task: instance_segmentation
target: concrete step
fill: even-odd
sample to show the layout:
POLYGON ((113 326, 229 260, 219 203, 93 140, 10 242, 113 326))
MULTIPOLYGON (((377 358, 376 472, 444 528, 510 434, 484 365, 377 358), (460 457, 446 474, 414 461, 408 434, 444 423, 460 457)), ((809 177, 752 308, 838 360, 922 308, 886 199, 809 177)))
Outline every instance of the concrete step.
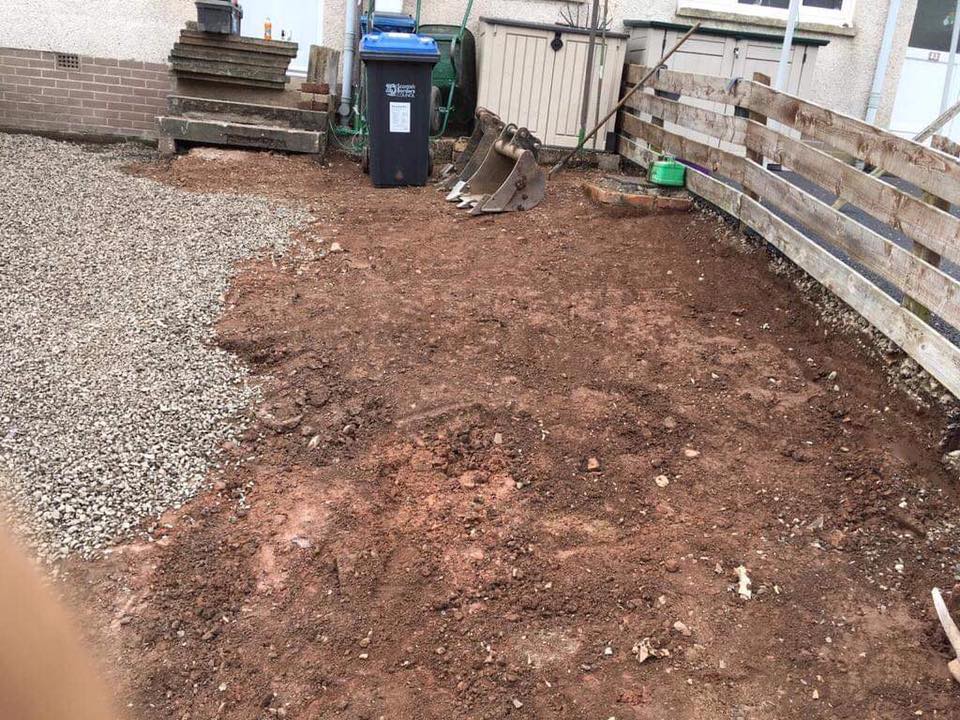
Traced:
POLYGON ((176 141, 185 141, 194 143, 256 148, 296 153, 323 154, 326 144, 326 133, 317 131, 208 119, 199 119, 181 116, 162 116, 157 118, 160 131, 162 148, 168 151, 176 146, 176 141))
POLYGON ((326 133, 328 126, 328 116, 326 111, 256 104, 225 100, 178 95, 170 95, 167 99, 169 115, 204 120, 216 120, 241 124, 249 124, 292 129, 309 130, 326 133))

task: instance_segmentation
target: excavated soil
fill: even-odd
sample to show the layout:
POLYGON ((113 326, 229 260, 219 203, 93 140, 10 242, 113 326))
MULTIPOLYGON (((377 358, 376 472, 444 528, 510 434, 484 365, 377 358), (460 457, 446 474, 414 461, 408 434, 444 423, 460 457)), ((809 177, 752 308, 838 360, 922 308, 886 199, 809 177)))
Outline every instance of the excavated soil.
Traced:
POLYGON ((341 158, 324 167, 299 158, 240 154, 213 160, 190 156, 135 171, 189 190, 257 193, 308 208, 316 217, 288 256, 250 261, 239 268, 218 327, 218 342, 247 362, 264 389, 264 404, 212 488, 153 527, 153 542, 128 543, 94 562, 71 561, 62 568, 130 716, 146 719, 375 718, 510 718, 805 720, 960 716, 960 689, 947 674, 948 653, 929 601, 931 586, 952 587, 957 550, 957 489, 938 464, 943 418, 923 410, 887 384, 887 370, 852 337, 829 332, 787 279, 769 272, 768 259, 707 211, 645 217, 591 205, 579 188, 588 174, 569 172, 550 182, 547 200, 533 211, 476 219, 443 202, 435 187, 374 191, 355 165, 341 158), (750 576, 752 599, 738 594, 738 565, 750 576))

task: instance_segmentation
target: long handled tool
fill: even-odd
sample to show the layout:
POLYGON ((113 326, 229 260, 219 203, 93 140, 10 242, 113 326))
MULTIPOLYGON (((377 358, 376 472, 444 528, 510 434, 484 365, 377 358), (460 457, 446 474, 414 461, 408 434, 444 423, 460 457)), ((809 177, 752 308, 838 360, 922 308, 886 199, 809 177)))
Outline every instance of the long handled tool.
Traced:
POLYGON ((683 35, 671 49, 663 55, 653 68, 621 98, 619 102, 599 121, 591 131, 579 139, 577 146, 564 155, 550 170, 547 175, 551 176, 557 172, 578 152, 583 148, 587 141, 593 137, 607 122, 610 118, 614 116, 626 102, 652 78, 666 62, 693 34, 699 30, 701 23, 697 22, 687 33, 683 35))
POLYGON ((943 628, 945 634, 953 650, 954 658, 948 664, 948 668, 954 679, 960 682, 960 631, 952 618, 939 588, 933 588, 932 592, 932 596, 936 612, 943 628))

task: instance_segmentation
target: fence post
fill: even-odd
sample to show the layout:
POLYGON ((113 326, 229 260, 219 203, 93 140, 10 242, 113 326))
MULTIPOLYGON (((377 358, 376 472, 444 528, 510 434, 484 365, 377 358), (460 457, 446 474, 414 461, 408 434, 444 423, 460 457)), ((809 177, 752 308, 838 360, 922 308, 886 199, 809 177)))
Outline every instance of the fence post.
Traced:
MULTIPOLYGON (((767 125, 767 117, 759 113, 737 105, 734 109, 735 116, 746 118, 763 125, 767 125)), ((750 160, 762 166, 763 166, 763 154, 747 148, 746 153, 746 157, 750 160)), ((771 79, 768 75, 758 72, 754 72, 752 79, 755 82, 769 86, 771 83, 771 79)), ((759 201, 759 196, 755 193, 751 191, 746 191, 746 195, 755 201, 759 201)), ((741 220, 740 225, 741 232, 747 228, 741 220)))
MULTIPOLYGON (((911 240, 911 249, 912 253, 935 267, 939 267, 941 260, 940 255, 914 240, 911 240)), ((929 321, 931 311, 921 303, 904 293, 901 305, 925 321, 929 321)), ((956 146, 952 146, 948 138, 940 135, 934 135, 931 142, 933 148, 949 154, 956 154, 956 146)), ((946 212, 950 212, 950 203, 944 199, 925 191, 922 198, 924 202, 946 212)))

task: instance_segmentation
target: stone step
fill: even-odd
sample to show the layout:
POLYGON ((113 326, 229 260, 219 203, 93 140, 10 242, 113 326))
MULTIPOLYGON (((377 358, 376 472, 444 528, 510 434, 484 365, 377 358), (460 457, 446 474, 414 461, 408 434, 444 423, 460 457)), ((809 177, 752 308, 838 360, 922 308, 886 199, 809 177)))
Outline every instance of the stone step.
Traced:
POLYGON ((323 154, 326 143, 326 134, 319 131, 277 127, 269 125, 250 124, 208 119, 198 119, 181 116, 162 116, 157 118, 161 136, 161 146, 167 148, 179 141, 207 144, 256 148, 295 153, 323 154))
POLYGON ((224 100, 180 95, 170 95, 167 99, 167 104, 170 115, 195 119, 223 121, 227 122, 314 131, 326 133, 328 126, 328 115, 326 111, 266 105, 224 100))

